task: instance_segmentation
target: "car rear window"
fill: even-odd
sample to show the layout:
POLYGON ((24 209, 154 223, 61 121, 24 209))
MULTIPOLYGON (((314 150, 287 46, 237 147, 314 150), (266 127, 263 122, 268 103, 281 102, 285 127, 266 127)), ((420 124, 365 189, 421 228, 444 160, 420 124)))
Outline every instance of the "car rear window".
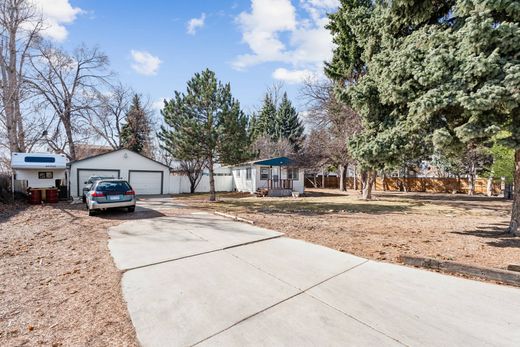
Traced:
POLYGON ((128 183, 124 181, 109 181, 105 182, 99 182, 96 188, 96 191, 107 192, 125 192, 131 189, 128 183))

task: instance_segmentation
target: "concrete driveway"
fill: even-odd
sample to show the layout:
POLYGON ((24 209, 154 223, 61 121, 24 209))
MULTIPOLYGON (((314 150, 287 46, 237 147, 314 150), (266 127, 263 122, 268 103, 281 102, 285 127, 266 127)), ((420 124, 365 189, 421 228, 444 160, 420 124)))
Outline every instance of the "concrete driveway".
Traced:
POLYGON ((122 284, 123 292, 140 343, 144 346, 245 346, 334 346, 357 345, 365 346, 398 345, 421 346, 447 346, 470 345, 520 346, 520 289, 468 280, 396 265, 371 261, 309 243, 283 237, 280 233, 201 212, 183 216, 130 221, 110 229, 109 246, 117 266, 124 271, 122 284))

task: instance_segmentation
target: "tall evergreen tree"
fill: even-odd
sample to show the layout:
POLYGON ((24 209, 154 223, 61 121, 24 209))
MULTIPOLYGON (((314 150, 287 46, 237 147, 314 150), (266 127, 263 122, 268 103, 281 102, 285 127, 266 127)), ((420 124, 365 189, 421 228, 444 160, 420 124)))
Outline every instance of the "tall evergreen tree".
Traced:
POLYGON ((122 126, 120 143, 122 148, 125 148, 148 156, 152 156, 152 148, 150 134, 152 129, 147 111, 143 108, 140 95, 136 94, 132 99, 132 103, 126 115, 126 123, 122 126))
POLYGON ((304 135, 304 127, 295 108, 293 107, 291 102, 288 98, 287 93, 284 93, 278 109, 276 113, 275 132, 275 137, 278 139, 287 139, 292 146, 296 154, 300 150, 303 143, 304 135))
MULTIPOLYGON (((520 92, 520 59, 517 52, 520 42, 520 11, 515 0, 450 0, 420 1, 404 0, 372 2, 367 6, 352 0, 343 0, 337 18, 345 19, 355 38, 355 46, 363 49, 360 55, 366 73, 354 84, 346 83, 340 92, 362 116, 364 131, 351 144, 353 154, 375 166, 399 163, 402 158, 427 155, 433 145, 439 148, 459 148, 474 144, 484 144, 499 131, 507 131, 510 135, 501 142, 515 151, 515 197, 509 231, 515 235, 520 225, 520 92), (354 3, 358 5, 348 8, 354 3)), ((341 52, 347 52, 354 47, 346 46, 341 52)))
POLYGON ((248 132, 248 118, 240 108, 239 102, 231 98, 231 103, 225 106, 231 108, 223 113, 219 120, 219 131, 218 148, 220 163, 229 165, 238 164, 253 158, 250 150, 251 140, 250 135, 248 132))
POLYGON ((273 139, 277 138, 276 137, 276 128, 277 106, 275 104, 271 93, 266 93, 263 102, 262 107, 257 118, 255 125, 255 137, 263 136, 266 135, 273 139))
POLYGON ((210 200, 215 202, 214 164, 220 160, 232 162, 239 161, 239 157, 249 148, 244 147, 244 133, 247 139, 245 115, 240 111, 239 103, 232 97, 230 85, 218 81, 213 71, 206 69, 200 73, 196 73, 188 83, 186 93, 176 91, 173 99, 166 103, 162 112, 165 122, 170 128, 163 127, 160 134, 164 146, 176 159, 185 160, 204 159, 209 171, 210 195, 210 200), (231 154, 233 149, 238 153, 231 154))

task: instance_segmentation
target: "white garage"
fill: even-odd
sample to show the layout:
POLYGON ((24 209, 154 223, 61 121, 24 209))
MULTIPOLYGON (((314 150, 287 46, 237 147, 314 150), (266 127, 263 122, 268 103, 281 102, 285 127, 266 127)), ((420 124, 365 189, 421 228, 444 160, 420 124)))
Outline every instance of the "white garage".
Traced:
POLYGON ((164 175, 163 171, 156 171, 134 170, 129 170, 129 182, 133 189, 139 194, 144 195, 148 195, 163 194, 164 175))
POLYGON ((80 197, 86 182, 90 176, 102 176, 126 179, 135 191, 137 195, 146 195, 165 194, 169 192, 169 179, 170 169, 168 166, 139 154, 126 149, 121 149, 87 158, 70 163, 70 185, 69 190, 72 197, 80 197))

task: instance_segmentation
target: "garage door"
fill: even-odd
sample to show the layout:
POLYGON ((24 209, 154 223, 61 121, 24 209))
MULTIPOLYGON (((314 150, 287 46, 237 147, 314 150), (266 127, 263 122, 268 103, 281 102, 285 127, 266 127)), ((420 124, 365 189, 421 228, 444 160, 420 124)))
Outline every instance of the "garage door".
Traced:
POLYGON ((95 176, 109 177, 118 178, 119 176, 119 170, 100 170, 82 169, 78 169, 78 181, 79 191, 78 196, 80 196, 84 186, 87 186, 83 183, 85 182, 90 178, 88 177, 95 176))
POLYGON ((130 170, 129 175, 129 182, 132 187, 137 195, 145 195, 162 194, 163 171, 136 171, 130 170))

